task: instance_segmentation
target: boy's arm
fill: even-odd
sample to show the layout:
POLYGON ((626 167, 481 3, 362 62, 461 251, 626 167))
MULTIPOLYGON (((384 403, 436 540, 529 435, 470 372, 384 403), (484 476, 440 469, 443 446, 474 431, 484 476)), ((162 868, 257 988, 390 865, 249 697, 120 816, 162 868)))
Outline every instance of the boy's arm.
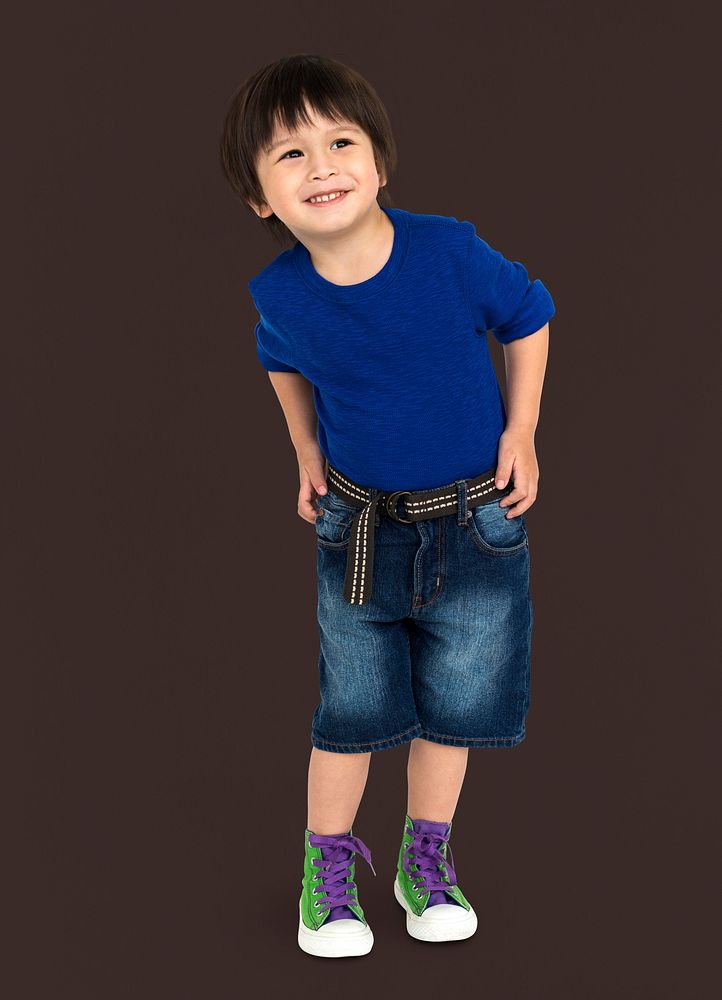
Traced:
POLYGON ((325 479, 326 471, 325 458, 319 447, 317 437, 317 415, 313 398, 313 384, 299 373, 268 371, 269 378, 278 398, 286 420, 291 440, 295 449, 299 466, 299 478, 298 515, 311 523, 315 523, 316 509, 313 502, 317 494, 322 495, 327 492, 325 479))
POLYGON ((535 333, 515 339, 503 345, 506 373, 507 395, 507 418, 504 432, 500 438, 497 459, 496 486, 503 489, 513 476, 514 488, 499 504, 504 507, 515 505, 509 516, 518 516, 534 503, 538 490, 539 470, 534 447, 534 436, 539 417, 541 397, 548 354, 549 336, 549 324, 547 323, 535 333))
POLYGON ((538 422, 543 384, 548 354, 549 334, 549 324, 547 323, 534 334, 512 340, 503 346, 505 362, 507 391, 507 414, 506 429, 512 428, 521 430, 525 429, 533 436, 538 422))

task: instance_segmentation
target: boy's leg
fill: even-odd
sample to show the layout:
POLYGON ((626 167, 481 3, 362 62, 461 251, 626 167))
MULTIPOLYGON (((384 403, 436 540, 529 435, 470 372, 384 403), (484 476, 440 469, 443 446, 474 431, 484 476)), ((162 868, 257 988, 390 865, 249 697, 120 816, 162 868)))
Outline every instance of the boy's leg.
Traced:
POLYGON ((312 747, 308 776, 308 812, 307 825, 315 834, 324 835, 337 834, 349 830, 353 824, 367 782, 371 752, 361 753, 332 753, 312 747))
POLYGON ((419 738, 411 742, 408 764, 408 808, 398 857, 394 893, 397 900, 406 912, 407 933, 419 940, 437 942, 466 939, 476 932, 478 924, 476 913, 459 886, 449 846, 452 819, 466 772, 468 748, 439 744, 419 738))
POLYGON ((421 818, 437 822, 450 823, 453 817, 465 776, 468 757, 468 748, 438 744, 417 737, 410 744, 407 768, 408 788, 408 815, 413 818, 421 818))
POLYGON ((349 754, 326 752, 313 746, 309 768, 308 793, 308 821, 305 836, 304 870, 299 908, 298 943, 305 952, 320 957, 341 957, 367 954, 373 946, 373 934, 359 901, 356 883, 356 854, 360 853, 371 866, 371 854, 365 843, 353 834, 352 826, 366 782, 371 753, 349 754))

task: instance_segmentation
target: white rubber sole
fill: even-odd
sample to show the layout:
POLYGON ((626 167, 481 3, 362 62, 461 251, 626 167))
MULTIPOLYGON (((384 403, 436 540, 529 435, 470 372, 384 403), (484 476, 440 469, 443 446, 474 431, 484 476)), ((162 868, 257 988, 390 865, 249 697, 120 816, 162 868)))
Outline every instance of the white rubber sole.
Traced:
POLYGON ((420 917, 410 909, 404 897, 397 877, 394 882, 394 893, 396 899, 406 912, 406 926, 408 934, 418 940, 430 942, 440 942, 462 940, 470 937, 477 931, 478 919, 473 907, 469 910, 454 903, 438 904, 428 907, 420 917))
POLYGON ((309 929, 303 922, 301 914, 301 902, 299 898, 299 918, 298 941, 299 947, 306 953, 314 956, 332 958, 358 956, 369 953, 374 943, 374 937, 370 927, 359 920, 352 918, 327 922, 316 931, 309 929))

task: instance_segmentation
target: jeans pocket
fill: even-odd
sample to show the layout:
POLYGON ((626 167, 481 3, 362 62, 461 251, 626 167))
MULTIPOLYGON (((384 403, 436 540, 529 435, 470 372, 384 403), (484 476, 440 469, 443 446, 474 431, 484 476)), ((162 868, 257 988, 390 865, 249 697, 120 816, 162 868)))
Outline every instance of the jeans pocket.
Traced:
POLYGON ((354 515, 358 513, 359 509, 345 502, 335 494, 330 492, 318 498, 315 525, 318 544, 325 548, 340 549, 347 546, 350 539, 351 525, 354 515))
POLYGON ((498 500, 473 508, 467 522, 471 537, 478 548, 486 554, 496 556, 510 555, 520 551, 528 546, 528 536, 524 513, 511 518, 506 518, 509 507, 501 507, 498 500))

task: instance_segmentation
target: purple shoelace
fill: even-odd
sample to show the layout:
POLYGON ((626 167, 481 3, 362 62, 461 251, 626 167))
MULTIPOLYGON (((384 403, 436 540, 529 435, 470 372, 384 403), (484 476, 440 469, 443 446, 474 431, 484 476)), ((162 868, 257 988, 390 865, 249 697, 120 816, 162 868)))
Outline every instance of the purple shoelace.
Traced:
POLYGON ((322 859, 313 859, 312 864, 318 867, 322 882, 313 889, 313 894, 321 897, 317 910, 322 914, 327 910, 331 910, 326 921, 347 918, 360 919, 351 909, 349 904, 358 902, 350 890, 356 887, 356 883, 349 879, 349 866, 354 853, 358 853, 368 862, 375 876, 370 850, 358 837, 349 834, 333 835, 323 835, 309 834, 309 845, 321 848, 322 859), (325 892, 325 896, 320 895, 325 892))
POLYGON ((402 865, 419 892, 430 891, 429 905, 441 903, 459 903, 445 894, 445 890, 458 883, 453 864, 453 855, 449 841, 449 825, 423 820, 413 820, 413 827, 407 827, 407 831, 413 838, 413 842, 407 845, 402 865), (441 851, 442 843, 447 843, 447 854, 452 860, 445 859, 441 851), (444 867, 448 876, 448 881, 444 880, 440 865, 444 867), (411 864, 416 864, 419 869, 415 872, 411 871, 411 864))

